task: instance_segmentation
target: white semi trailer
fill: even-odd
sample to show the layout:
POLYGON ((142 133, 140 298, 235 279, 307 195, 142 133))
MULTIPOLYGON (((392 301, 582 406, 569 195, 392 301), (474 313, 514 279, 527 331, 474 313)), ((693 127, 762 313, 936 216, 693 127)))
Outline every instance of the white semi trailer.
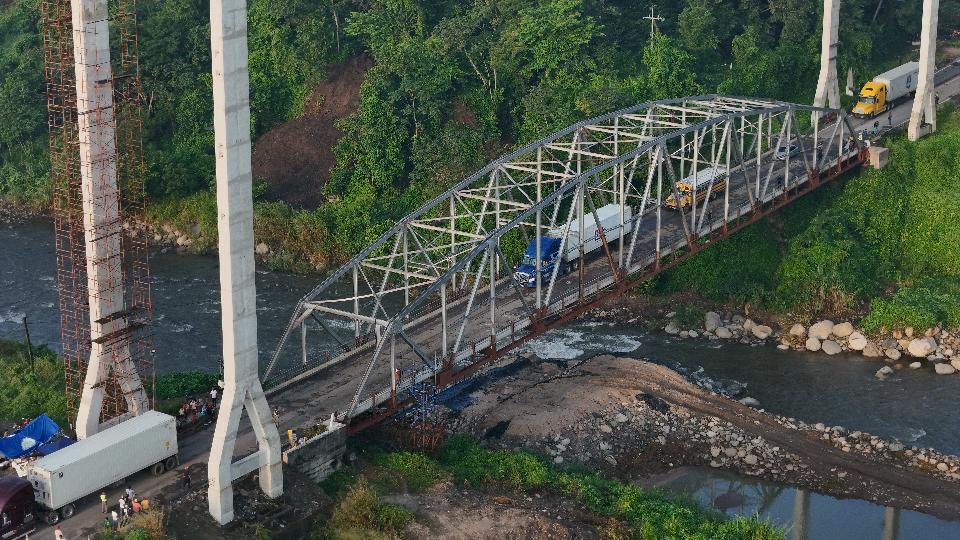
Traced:
MULTIPOLYGON (((558 272, 563 273, 572 270, 581 253, 580 246, 580 223, 578 219, 570 222, 569 227, 565 224, 550 230, 541 238, 540 245, 541 262, 540 266, 542 283, 548 281, 553 273, 553 264, 559 259, 561 266, 558 272), (558 253, 563 245, 563 254, 558 253), (566 242, 562 241, 566 234, 566 242)), ((583 253, 586 258, 603 246, 603 239, 610 243, 631 232, 632 224, 632 209, 628 206, 624 206, 624 226, 620 227, 620 204, 609 204, 596 209, 596 220, 592 211, 585 209, 583 217, 583 253)), ((529 244, 521 261, 514 273, 514 280, 527 287, 535 287, 537 245, 534 238, 529 244)))
MULTIPOLYGON (((127 420, 37 460, 21 469, 19 483, 8 480, 0 489, 0 501, 12 506, 19 499, 11 494, 32 490, 33 498, 29 506, 21 500, 22 508, 6 507, 1 504, 0 510, 9 516, 19 516, 21 523, 10 523, 12 531, 16 525, 23 527, 39 517, 51 525, 74 514, 79 500, 104 488, 121 481, 139 471, 149 468, 153 474, 158 475, 177 466, 178 445, 175 418, 155 411, 150 411, 127 420)), ((0 528, 0 532, 6 532, 6 528, 0 528)))

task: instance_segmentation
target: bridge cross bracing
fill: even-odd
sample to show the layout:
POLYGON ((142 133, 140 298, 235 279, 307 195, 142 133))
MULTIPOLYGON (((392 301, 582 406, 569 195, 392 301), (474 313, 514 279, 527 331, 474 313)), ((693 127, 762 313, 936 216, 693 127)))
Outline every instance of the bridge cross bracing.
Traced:
POLYGON ((440 387, 472 375, 480 366, 708 246, 825 182, 863 163, 866 153, 852 137, 852 125, 843 111, 759 99, 708 95, 644 103, 576 124, 496 160, 405 217, 301 299, 263 376, 275 391, 336 373, 350 384, 327 385, 322 405, 346 420, 372 421, 404 405, 410 386, 431 379, 440 387), (559 251, 570 265, 553 265, 550 272, 535 272, 533 287, 513 279, 513 270, 526 246, 536 246, 537 269, 541 269, 542 237, 550 231, 561 239, 559 251), (584 222, 601 223, 599 208, 616 209, 616 224, 598 228, 594 241, 601 247, 587 254, 584 222), (726 179, 684 192, 682 182, 705 172, 726 179), (310 335, 323 335, 337 344, 336 350, 320 351, 310 340, 310 335), (300 355, 284 349, 300 327, 300 355), (690 203, 668 210, 667 199, 684 200, 690 203))

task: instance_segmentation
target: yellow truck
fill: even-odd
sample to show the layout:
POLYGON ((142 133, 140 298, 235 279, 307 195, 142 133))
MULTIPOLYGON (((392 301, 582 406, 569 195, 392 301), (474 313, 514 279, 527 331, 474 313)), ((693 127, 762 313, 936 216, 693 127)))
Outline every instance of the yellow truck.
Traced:
POLYGON ((725 171, 718 168, 709 167, 696 173, 682 180, 677 183, 677 190, 679 197, 679 202, 672 192, 664 201, 665 207, 671 210, 691 207, 695 199, 698 204, 705 200, 709 190, 712 196, 722 193, 727 184, 727 176, 725 171))
POLYGON ((858 102, 851 112, 854 116, 860 118, 870 118, 881 114, 900 101, 913 96, 916 92, 919 75, 919 62, 908 62, 876 77, 864 85, 860 93, 858 102))

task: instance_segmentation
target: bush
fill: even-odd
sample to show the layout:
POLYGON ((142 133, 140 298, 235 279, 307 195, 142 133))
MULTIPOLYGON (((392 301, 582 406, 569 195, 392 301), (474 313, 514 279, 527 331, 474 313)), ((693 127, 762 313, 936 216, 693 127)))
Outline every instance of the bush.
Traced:
POLYGON ((158 374, 156 380, 156 398, 163 399, 181 398, 206 393, 218 384, 218 375, 202 372, 175 372, 158 374))
POLYGON ((413 518, 412 514, 402 507, 391 504, 382 503, 363 477, 360 477, 357 482, 353 485, 336 507, 328 523, 328 528, 336 538, 342 537, 342 532, 357 534, 361 537, 365 537, 364 531, 385 533, 390 537, 396 537, 413 518))
POLYGON ((420 492, 433 485, 446 475, 439 465, 422 454, 410 452, 399 452, 382 455, 378 460, 379 464, 399 472, 403 477, 409 490, 413 492, 420 492))
POLYGON ((44 413, 62 426, 67 425, 64 373, 62 361, 54 352, 44 346, 33 348, 35 361, 31 364, 26 344, 18 342, 0 340, 0 422, 7 423, 17 422, 22 418, 32 418, 44 413))
POLYGON ((870 306, 870 312, 862 322, 862 326, 869 331, 874 332, 885 328, 889 329, 910 327, 921 329, 933 327, 940 323, 953 327, 960 326, 960 282, 943 280, 923 280, 917 284, 901 287, 892 297, 875 299, 870 306))

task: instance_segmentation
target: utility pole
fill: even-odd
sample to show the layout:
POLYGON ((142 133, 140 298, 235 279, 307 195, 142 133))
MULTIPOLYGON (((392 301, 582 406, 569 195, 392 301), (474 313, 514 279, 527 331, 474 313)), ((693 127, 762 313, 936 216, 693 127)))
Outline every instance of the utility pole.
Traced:
POLYGON ((920 62, 919 81, 914 101, 908 128, 908 140, 915 141, 925 135, 936 131, 937 101, 935 91, 935 59, 938 22, 939 0, 924 0, 919 61, 920 62))
MULTIPOLYGON (((823 9, 823 19, 821 53, 821 67, 813 106, 820 107, 828 106, 833 109, 841 108, 837 68, 838 37, 840 9, 841 0, 824 0, 823 9)), ((813 112, 813 124, 817 126, 820 113, 813 112)))
POLYGON ((35 361, 34 354, 32 349, 32 345, 28 327, 27 316, 25 315, 23 319, 23 323, 25 334, 26 342, 28 350, 28 355, 30 363, 31 369, 31 373, 35 373, 35 361))
POLYGON ((651 38, 657 31, 657 23, 664 21, 664 18, 655 15, 655 6, 650 6, 650 15, 643 18, 650 20, 651 27, 650 34, 651 38))
POLYGON ((259 376, 256 307, 248 57, 246 0, 211 0, 210 7, 214 117, 220 272, 221 318, 223 339, 224 379, 223 395, 213 438, 208 469, 208 506, 211 516, 222 525, 234 520, 232 482, 259 469, 259 485, 269 498, 280 497, 283 488, 279 432, 268 405, 259 376), (258 442, 258 451, 233 463, 233 458, 238 428, 245 409, 258 442))

